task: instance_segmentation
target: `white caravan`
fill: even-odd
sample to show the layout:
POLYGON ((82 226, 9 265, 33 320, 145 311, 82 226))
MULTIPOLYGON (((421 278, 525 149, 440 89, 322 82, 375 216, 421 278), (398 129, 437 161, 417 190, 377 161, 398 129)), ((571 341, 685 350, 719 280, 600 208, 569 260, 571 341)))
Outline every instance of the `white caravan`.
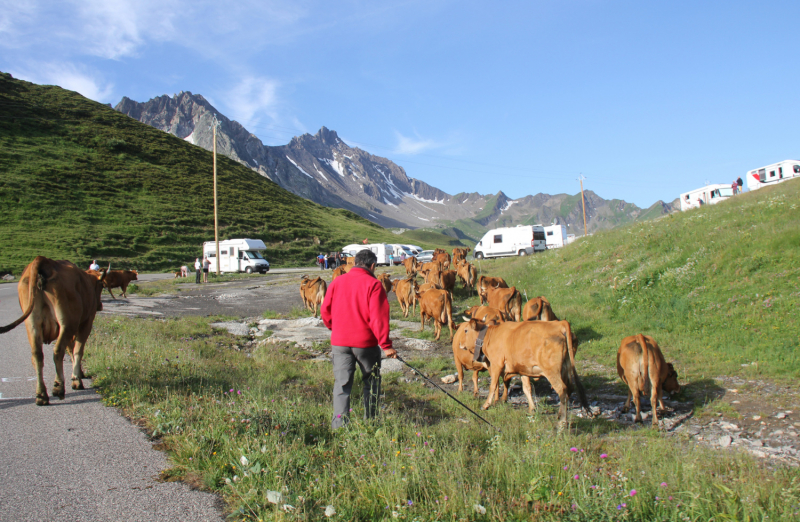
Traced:
MULTIPOLYGON (((220 260, 220 272, 227 273, 245 272, 249 274, 254 272, 265 273, 269 270, 269 262, 262 256, 267 247, 261 239, 232 239, 219 242, 220 260)), ((208 257, 210 263, 209 272, 217 273, 216 241, 203 242, 203 255, 208 257)))
POLYGON ((482 259, 486 257, 519 256, 529 255, 535 252, 546 250, 546 237, 544 229, 541 225, 519 225, 515 227, 499 228, 488 231, 474 248, 474 259, 482 259))
POLYGON ((733 189, 731 184, 712 184, 704 187, 680 194, 680 207, 681 211, 687 210, 701 206, 705 204, 715 204, 733 196, 733 189))
POLYGON ((415 245, 402 245, 405 249, 409 250, 414 255, 418 254, 423 251, 422 247, 415 245))
POLYGON ((755 190, 759 188, 777 183, 796 177, 800 177, 800 161, 796 160, 787 160, 761 168, 749 171, 745 174, 748 190, 755 190))
POLYGON ((544 227, 546 238, 546 249, 560 248, 568 243, 567 238, 567 230, 565 225, 553 225, 544 227))
POLYGON ((349 256, 355 256, 359 251, 368 249, 377 255, 377 264, 382 265, 389 266, 389 256, 394 253, 393 245, 380 243, 381 244, 353 244, 343 247, 341 251, 349 256))
POLYGON ((401 264, 401 257, 403 253, 407 257, 414 257, 414 252, 406 245, 394 244, 389 245, 393 248, 394 264, 401 264))

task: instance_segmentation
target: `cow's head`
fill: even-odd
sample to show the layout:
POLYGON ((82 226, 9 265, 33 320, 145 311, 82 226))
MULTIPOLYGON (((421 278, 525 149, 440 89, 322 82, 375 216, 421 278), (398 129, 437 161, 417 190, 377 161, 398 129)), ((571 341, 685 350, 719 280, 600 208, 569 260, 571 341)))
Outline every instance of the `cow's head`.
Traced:
POLYGON ((132 280, 138 281, 138 271, 136 270, 131 270, 130 273, 132 276, 132 280))
POLYGON ((110 263, 109 265, 109 269, 105 269, 100 273, 99 277, 94 278, 94 287, 97 306, 96 307, 96 311, 102 311, 103 307, 101 298, 105 280, 107 275, 110 268, 110 263))
POLYGON ((667 376, 662 384, 662 388, 670 393, 680 393, 680 386, 678 380, 678 375, 672 363, 667 363, 668 372, 667 376))

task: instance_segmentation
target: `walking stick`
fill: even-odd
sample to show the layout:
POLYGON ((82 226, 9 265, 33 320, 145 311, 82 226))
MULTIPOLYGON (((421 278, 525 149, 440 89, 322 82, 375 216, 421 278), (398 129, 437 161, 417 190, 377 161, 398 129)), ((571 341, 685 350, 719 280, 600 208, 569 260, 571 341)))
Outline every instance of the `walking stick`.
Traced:
POLYGON ((440 390, 479 419, 493 428, 500 433, 500 430, 467 406, 460 401, 448 392, 433 381, 420 372, 420 371, 409 364, 397 354, 396 358, 428 382, 440 390))

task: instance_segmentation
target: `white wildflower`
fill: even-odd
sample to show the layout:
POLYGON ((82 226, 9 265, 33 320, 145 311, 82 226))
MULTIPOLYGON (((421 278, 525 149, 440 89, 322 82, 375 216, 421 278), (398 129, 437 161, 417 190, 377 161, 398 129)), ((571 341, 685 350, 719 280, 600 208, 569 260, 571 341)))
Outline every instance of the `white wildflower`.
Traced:
POLYGON ((326 517, 331 517, 335 515, 336 513, 335 507, 331 505, 328 505, 325 509, 325 513, 324 513, 326 517))
POLYGON ((473 506, 473 507, 477 513, 482 515, 486 514, 486 509, 484 506, 477 504, 473 506))
POLYGON ((242 466, 248 466, 250 462, 249 461, 245 456, 241 456, 240 461, 242 466))

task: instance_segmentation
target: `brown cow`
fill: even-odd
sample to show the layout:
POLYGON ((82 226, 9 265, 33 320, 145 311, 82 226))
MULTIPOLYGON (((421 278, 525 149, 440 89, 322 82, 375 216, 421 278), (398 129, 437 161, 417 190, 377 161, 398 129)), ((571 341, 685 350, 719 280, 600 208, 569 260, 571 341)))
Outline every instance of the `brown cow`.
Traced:
POLYGON ((421 321, 421 327, 420 332, 424 330, 426 317, 430 317, 433 322, 437 341, 440 337, 442 324, 447 324, 449 328, 451 341, 453 337, 452 303, 450 294, 444 290, 431 289, 421 293, 417 293, 417 299, 420 305, 421 321))
POLYGON ((449 268, 451 260, 450 255, 445 252, 443 252, 434 255, 432 262, 439 263, 443 269, 449 268))
POLYGON ((333 270, 332 277, 332 281, 334 280, 338 277, 348 272, 350 267, 354 265, 342 265, 333 270))
POLYGON ((508 288, 507 283, 502 278, 498 277, 483 276, 483 275, 478 278, 477 287, 481 304, 486 304, 486 290, 491 287, 496 288, 508 288))
POLYGON ((640 400, 640 395, 645 395, 650 387, 650 397, 652 409, 652 426, 658 426, 657 404, 663 411, 662 388, 671 393, 676 393, 680 391, 680 386, 677 379, 677 373, 671 363, 666 363, 658 345, 652 337, 639 334, 624 338, 617 353, 617 368, 619 376, 629 386, 629 394, 622 411, 628 413, 632 397, 634 399, 636 410, 635 422, 642 422, 640 400))
POLYGON ((7 326, 0 328, 0 334, 9 331, 25 321, 32 352, 32 360, 37 373, 36 404, 40 406, 50 404, 43 378, 43 365, 44 359, 42 345, 55 341, 53 357, 56 369, 56 376, 52 391, 54 396, 64 400, 65 394, 63 363, 65 351, 69 349, 73 360, 72 389, 84 389, 82 382, 84 375, 81 367, 84 348, 91 331, 96 313, 102 309, 101 295, 106 274, 105 269, 98 278, 90 275, 68 261, 55 261, 38 255, 23 271, 18 286, 19 303, 24 313, 19 319, 7 326))
POLYGON ((541 296, 529 300, 523 309, 522 316, 522 320, 559 321, 558 317, 555 315, 549 302, 545 297, 541 296))
POLYGON ((488 306, 498 309, 503 313, 506 320, 520 321, 521 317, 522 299, 520 294, 515 287, 507 288, 501 288, 487 287, 487 300, 488 306))
POLYGON ((419 271, 419 274, 423 276, 425 283, 433 283, 441 285, 440 275, 442 271, 438 263, 436 266, 424 268, 419 271))
POLYGON ((499 323, 505 321, 503 314, 500 310, 486 306, 473 306, 463 312, 466 321, 474 318, 475 319, 484 323, 495 321, 499 323))
POLYGON ((376 276, 376 278, 380 281, 387 296, 392 289, 392 285, 391 276, 389 273, 383 273, 376 276))
POLYGON ((416 292, 418 288, 414 276, 410 276, 404 279, 396 279, 391 282, 392 286, 392 289, 395 293, 404 315, 404 317, 408 317, 409 313, 409 308, 413 306, 413 314, 416 310, 416 292))
MULTIPOLYGON (((122 297, 127 298, 126 293, 129 282, 138 280, 138 272, 135 270, 111 270, 109 265, 104 281, 104 286, 113 299, 117 300, 111 291, 112 288, 121 288, 122 292, 122 297)), ((95 277, 100 277, 101 272, 90 270, 86 270, 87 273, 95 277)))
POLYGON ((423 284, 416 287, 416 292, 420 294, 420 295, 431 289, 433 289, 442 290, 443 288, 437 283, 423 283, 423 284))
POLYGON ((403 263, 405 267, 407 276, 415 276, 422 265, 416 258, 412 257, 408 257, 403 263))
MULTIPOLYGON (((475 361, 475 339, 478 337, 473 337, 470 344, 467 338, 466 331, 470 327, 469 322, 460 324, 453 338, 452 345, 454 360, 458 375, 458 392, 463 391, 463 369, 473 370, 473 395, 477 398, 479 394, 478 383, 478 375, 481 371, 490 369, 489 361, 485 357, 481 357, 481 361, 475 361)), ((514 375, 506 375, 504 378, 504 389, 503 396, 499 400, 506 402, 510 388, 509 384, 511 379, 514 375)), ((479 330, 488 323, 482 322, 477 322, 479 330)), ((490 322, 487 324, 498 324, 503 321, 501 317, 499 322, 490 322)), ((498 400, 498 395, 499 389, 495 394, 495 400, 498 400)), ((527 380, 527 377, 523 377, 522 380, 527 380)))
MULTIPOLYGON (((488 325, 483 344, 483 350, 490 365, 491 384, 488 397, 481 409, 488 409, 495 400, 501 375, 505 374, 506 378, 515 374, 534 378, 545 377, 560 398, 559 416, 559 429, 566 423, 569 403, 569 396, 573 387, 577 389, 581 405, 591 415, 585 393, 576 371, 571 341, 572 337, 569 323, 565 321, 542 322, 538 321, 526 321, 524 322, 507 322, 496 325, 488 325)), ((478 321, 470 320, 465 331, 468 343, 474 343, 482 326, 478 321)), ((523 391, 529 403, 529 411, 533 411, 534 406, 529 379, 523 379, 523 391)))
POLYGON ((305 308, 313 311, 313 316, 316 317, 318 310, 324 299, 327 289, 327 283, 319 276, 312 280, 306 275, 304 275, 301 280, 300 292, 305 308))
POLYGON ((442 288, 450 292, 452 292, 454 289, 456 281, 456 271, 452 270, 445 270, 439 274, 439 281, 442 288))
POLYGON ((457 273, 458 277, 462 280, 464 288, 472 288, 475 284, 477 272, 474 266, 466 261, 467 260, 462 260, 456 265, 457 269, 457 273))

